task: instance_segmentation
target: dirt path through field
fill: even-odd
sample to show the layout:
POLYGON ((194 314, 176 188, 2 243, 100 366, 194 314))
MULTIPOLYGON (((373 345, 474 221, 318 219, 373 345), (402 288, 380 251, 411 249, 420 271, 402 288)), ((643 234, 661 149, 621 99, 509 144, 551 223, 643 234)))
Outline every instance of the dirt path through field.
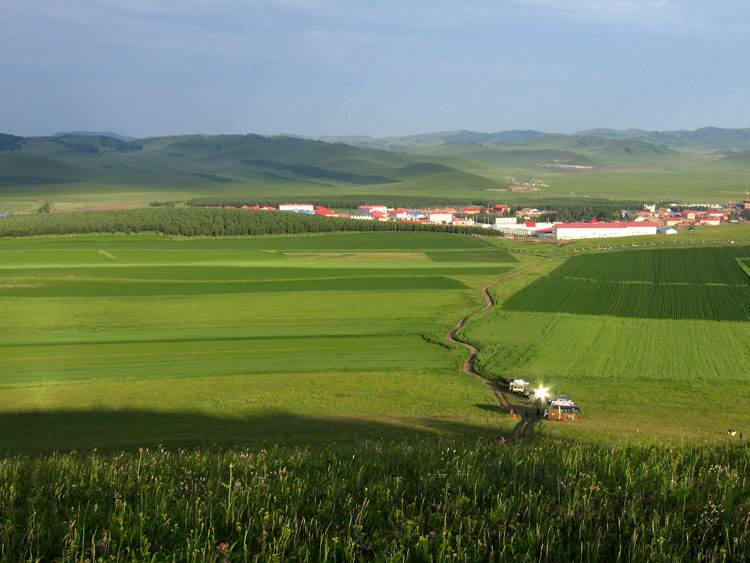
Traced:
POLYGON ((462 368, 464 372, 477 378, 486 384, 490 388, 500 407, 505 408, 509 414, 513 408, 520 420, 514 428, 508 440, 510 442, 529 437, 533 431, 533 427, 540 418, 535 414, 527 414, 527 409, 511 401, 508 395, 499 384, 486 378, 474 370, 474 365, 478 349, 470 344, 461 341, 456 338, 456 334, 465 324, 469 318, 480 315, 495 306, 489 293, 489 289, 502 280, 519 275, 552 260, 556 257, 551 257, 497 278, 483 287, 481 291, 485 300, 485 306, 480 310, 464 317, 457 324, 446 336, 447 340, 465 347, 470 353, 462 368))

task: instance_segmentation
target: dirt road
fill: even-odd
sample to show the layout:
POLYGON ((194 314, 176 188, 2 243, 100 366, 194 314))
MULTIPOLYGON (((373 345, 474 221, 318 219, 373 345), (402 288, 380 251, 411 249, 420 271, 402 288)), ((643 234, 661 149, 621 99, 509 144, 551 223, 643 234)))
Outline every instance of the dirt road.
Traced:
POLYGON ((552 260, 555 257, 551 257, 500 277, 494 280, 482 288, 482 293, 485 300, 485 305, 482 309, 463 318, 457 324, 446 336, 447 340, 465 347, 469 350, 470 354, 463 366, 462 371, 479 379, 490 388, 499 405, 509 413, 513 408, 520 418, 507 441, 511 442, 526 438, 532 434, 534 425, 541 419, 535 414, 526 415, 526 408, 514 403, 509 396, 498 383, 490 380, 475 371, 474 366, 478 349, 470 344, 461 341, 456 338, 456 334, 465 324, 469 318, 480 315, 494 306, 488 289, 505 279, 519 275, 529 270, 552 260))

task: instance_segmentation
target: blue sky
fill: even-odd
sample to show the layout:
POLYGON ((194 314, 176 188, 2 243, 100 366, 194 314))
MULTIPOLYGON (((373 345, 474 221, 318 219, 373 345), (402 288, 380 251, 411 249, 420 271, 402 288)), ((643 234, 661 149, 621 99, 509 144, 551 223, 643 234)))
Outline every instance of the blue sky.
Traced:
POLYGON ((137 137, 191 133, 239 133, 325 135, 397 135, 460 129, 483 131, 530 129, 566 133, 592 128, 694 129, 706 125, 750 128, 750 0, 409 0, 212 0, 0 0, 0 132, 42 136, 63 130, 110 130, 137 137))

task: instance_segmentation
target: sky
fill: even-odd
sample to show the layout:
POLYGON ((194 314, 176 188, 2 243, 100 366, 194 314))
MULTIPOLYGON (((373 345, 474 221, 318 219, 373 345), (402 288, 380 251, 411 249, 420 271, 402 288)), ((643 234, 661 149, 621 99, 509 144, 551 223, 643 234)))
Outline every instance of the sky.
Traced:
POLYGON ((389 136, 464 129, 487 132, 522 129, 569 133, 591 128, 667 130, 709 127, 750 128, 750 0, 220 0, 0 0, 0 132, 34 137, 72 130, 111 131, 135 137, 198 133, 232 133, 389 136))

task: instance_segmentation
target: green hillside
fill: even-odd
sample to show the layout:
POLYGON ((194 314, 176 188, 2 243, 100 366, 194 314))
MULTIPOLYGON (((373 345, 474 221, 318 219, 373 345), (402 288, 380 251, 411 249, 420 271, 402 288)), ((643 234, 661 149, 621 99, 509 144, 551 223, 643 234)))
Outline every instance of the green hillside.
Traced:
POLYGON ((731 153, 723 157, 716 161, 716 165, 744 166, 750 165, 750 150, 740 151, 731 153))
POLYGON ((399 178, 411 178, 447 172, 453 172, 457 169, 442 164, 427 162, 422 162, 410 165, 401 168, 393 172, 393 175, 399 178))
POLYGON ((578 165, 609 166, 658 163, 681 159, 684 155, 676 151, 645 142, 626 139, 615 139, 592 136, 546 135, 531 140, 506 146, 490 146, 464 142, 445 144, 440 146, 409 150, 407 154, 418 155, 431 155, 437 157, 459 157, 486 161, 501 165, 530 165, 534 163, 554 163, 578 165))
POLYGON ((504 185, 479 175, 453 169, 455 170, 440 172, 424 176, 418 176, 403 183, 403 188, 424 191, 440 192, 448 190, 453 191, 468 191, 494 189, 504 187, 504 185))
POLYGON ((0 185, 21 184, 21 185, 30 184, 56 182, 60 183, 77 181, 90 178, 92 173, 83 168, 55 159, 28 154, 12 152, 0 153, 0 185))
POLYGON ((493 147, 463 142, 461 143, 452 143, 434 147, 410 150, 407 154, 416 155, 428 155, 441 158, 453 158, 472 159, 492 163, 498 165, 531 165, 535 163, 548 163, 557 162, 566 164, 593 165, 594 161, 589 157, 585 155, 566 150, 559 150, 551 148, 522 148, 526 145, 517 144, 506 147, 493 147))
POLYGON ((676 151, 655 145, 647 142, 628 139, 613 139, 595 136, 547 135, 531 141, 513 145, 512 149, 500 149, 504 150, 540 150, 545 149, 550 150, 567 151, 588 157, 593 162, 600 166, 627 164, 647 164, 680 159, 684 156, 676 151))
MULTIPOLYGON (((573 197, 726 202, 745 192, 749 164, 745 152, 714 151, 709 154, 684 153, 643 141, 580 135, 546 135, 502 147, 492 143, 458 142, 395 151, 366 148, 285 136, 265 137, 258 135, 189 135, 147 138, 130 141, 92 134, 49 137, 22 137, 0 134, 1 207, 7 212, 29 212, 50 201, 58 211, 100 206, 146 204, 155 201, 183 201, 194 198, 272 199, 351 196, 373 201, 381 197, 485 198, 517 181, 536 183, 535 197, 573 197), (589 170, 573 170, 562 167, 540 167, 535 164, 576 165, 595 167, 589 170)), ((503 196, 503 201, 528 201, 530 196, 522 190, 503 196)))
MULTIPOLYGON (((154 173, 158 175, 201 172, 218 172, 222 174, 242 176, 248 165, 278 170, 278 163, 285 165, 308 165, 350 174, 371 175, 412 164, 413 160, 403 155, 389 152, 360 149, 346 145, 325 143, 285 137, 263 137, 256 135, 184 136, 155 138, 129 142, 101 136, 68 135, 55 137, 37 137, 23 138, 4 136, 0 141, 0 150, 57 159, 94 170, 103 169, 129 173, 135 179, 154 173)), ((309 171, 303 170, 301 176, 309 176, 309 171)), ((175 181, 183 180, 176 176, 175 181)))
POLYGON ((638 129, 619 130, 605 129, 594 129, 580 132, 575 135, 589 136, 593 135, 603 137, 618 139, 627 139, 652 143, 664 147, 678 150, 705 151, 729 150, 733 151, 750 149, 750 128, 738 129, 726 129, 714 127, 706 127, 691 131, 684 130, 668 131, 649 131, 638 129))
MULTIPOLYGON (((684 130, 651 131, 633 128, 624 130, 603 128, 589 129, 565 136, 602 137, 612 139, 637 141, 644 142, 675 150, 695 152, 711 152, 719 150, 736 151, 750 149, 750 128, 729 129, 714 127, 704 127, 692 131, 684 130)), ((383 137, 371 137, 359 135, 308 137, 306 138, 333 143, 344 143, 355 146, 369 148, 379 148, 391 150, 409 150, 427 147, 434 147, 452 143, 471 143, 492 146, 505 146, 532 141, 549 134, 533 130, 513 130, 490 133, 462 130, 397 136, 383 137)))

